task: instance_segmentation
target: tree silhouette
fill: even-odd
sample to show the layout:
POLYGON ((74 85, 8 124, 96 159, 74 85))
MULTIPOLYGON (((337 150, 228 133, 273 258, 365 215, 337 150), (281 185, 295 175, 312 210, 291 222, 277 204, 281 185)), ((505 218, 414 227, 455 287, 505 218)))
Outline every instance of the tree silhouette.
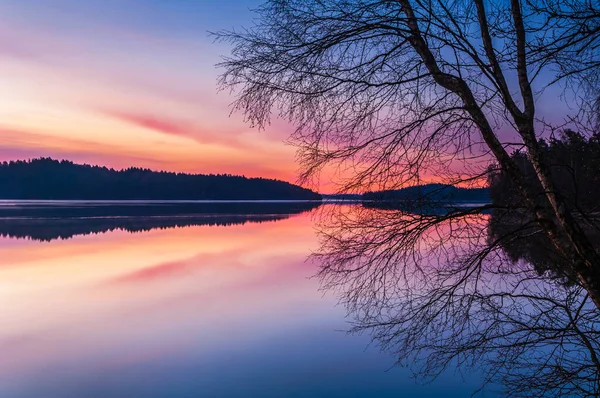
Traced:
MULTIPOLYGON (((231 55, 223 60, 221 86, 236 93, 234 109, 243 113, 251 124, 264 128, 274 113, 297 126, 290 140, 297 145, 304 180, 309 181, 332 168, 341 193, 396 190, 432 179, 460 187, 480 185, 500 175, 508 198, 479 206, 428 211, 362 206, 323 208, 320 228, 321 250, 316 254, 324 287, 336 290, 356 322, 356 331, 370 330, 383 347, 397 354, 400 362, 413 364, 420 375, 433 376, 455 363, 475 367, 485 363, 489 380, 504 380, 508 394, 534 397, 564 395, 598 396, 597 324, 600 304, 600 259, 592 205, 599 199, 594 189, 586 196, 580 187, 593 186, 594 172, 586 173, 573 154, 592 148, 600 61, 600 6, 596 1, 558 0, 461 1, 425 0, 271 0, 258 9, 257 23, 248 30, 217 33, 217 37, 233 44, 231 55), (561 142, 548 142, 548 134, 565 128, 545 121, 536 106, 540 99, 569 102, 577 111, 567 119, 581 131, 585 140, 568 132, 561 142), (555 256, 555 264, 530 251, 537 248, 555 256), (516 249, 511 243, 533 239, 535 244, 516 249), (565 154, 572 164, 558 159, 565 154)), ((426 193, 420 201, 438 200, 426 193)))
MULTIPOLYGON (((452 184, 463 184, 488 174, 486 164, 477 160, 492 157, 518 190, 528 208, 559 253, 573 259, 574 272, 600 307, 600 256, 559 195, 547 156, 539 139, 542 127, 536 116, 537 89, 563 82, 590 82, 597 73, 600 57, 594 49, 600 42, 600 8, 595 2, 512 0, 508 2, 420 0, 379 1, 317 0, 270 0, 258 10, 258 21, 253 28, 239 32, 220 32, 218 37, 233 44, 232 55, 223 62, 222 86, 238 91, 234 109, 242 111, 250 122, 261 127, 269 122, 273 108, 297 126, 291 140, 299 146, 299 157, 306 179, 316 176, 327 165, 336 164, 344 173, 339 190, 388 189, 417 184, 424 175, 434 175, 452 184), (535 173, 528 179, 506 149, 513 144, 519 145, 527 152, 535 173), (520 141, 504 139, 501 130, 512 131, 520 141)), ((589 102, 594 100, 592 89, 577 94, 589 94, 589 102)))

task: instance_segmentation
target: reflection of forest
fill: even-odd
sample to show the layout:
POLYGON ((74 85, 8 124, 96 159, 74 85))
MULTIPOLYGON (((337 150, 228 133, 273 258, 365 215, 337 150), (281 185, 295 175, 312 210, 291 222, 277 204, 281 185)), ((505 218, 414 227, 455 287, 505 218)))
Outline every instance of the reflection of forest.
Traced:
POLYGON ((491 207, 483 203, 443 203, 432 201, 397 201, 385 200, 383 201, 363 201, 361 204, 364 208, 378 210, 401 212, 418 214, 426 216, 443 216, 453 212, 465 212, 475 214, 489 214, 491 211, 491 207))
POLYGON ((136 232, 168 228, 205 225, 212 226, 224 226, 237 224, 256 223, 286 219, 291 215, 309 211, 319 206, 320 202, 278 202, 210 203, 144 203, 132 204, 120 203, 116 204, 96 203, 56 202, 52 203, 32 202, 21 204, 14 202, 9 205, 0 206, 0 236, 19 238, 28 238, 41 241, 50 241, 56 239, 68 239, 78 235, 96 234, 117 230, 136 232))
MULTIPOLYGON (((490 244, 497 242, 507 256, 509 260, 515 263, 522 261, 533 266, 541 274, 546 273, 551 276, 561 278, 566 282, 575 283, 576 277, 571 271, 574 267, 570 263, 574 259, 562 257, 545 233, 533 219, 524 215, 522 211, 516 210, 511 211, 496 209, 491 214, 488 227, 488 239, 490 244)), ((581 224, 588 237, 597 250, 600 250, 600 230, 595 226, 600 224, 589 219, 581 224)))
POLYGON ((493 212, 488 225, 488 242, 497 242, 512 263, 516 263, 521 261, 533 266, 538 273, 542 274, 545 272, 550 272, 555 276, 565 277, 570 280, 571 278, 565 274, 565 268, 561 272, 560 263, 567 259, 562 259, 552 245, 547 235, 541 231, 537 223, 532 222, 531 217, 525 217, 521 211, 517 210, 511 211, 501 210, 497 210, 493 212))

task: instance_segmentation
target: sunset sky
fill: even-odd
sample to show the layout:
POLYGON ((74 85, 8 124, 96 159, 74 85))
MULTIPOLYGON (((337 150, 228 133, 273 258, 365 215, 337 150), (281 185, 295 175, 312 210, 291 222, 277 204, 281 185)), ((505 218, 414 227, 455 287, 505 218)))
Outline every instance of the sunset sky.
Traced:
MULTIPOLYGON (((296 181, 297 167, 294 161, 294 148, 284 144, 293 127, 278 119, 264 131, 250 128, 239 114, 230 115, 231 93, 218 91, 217 78, 220 72, 215 66, 230 50, 226 43, 216 43, 207 32, 251 26, 254 18, 252 11, 262 0, 122 0, 100 1, 64 0, 1 0, 0 6, 0 160, 28 159, 43 156, 120 168, 134 166, 181 172, 241 174, 296 181)), ((560 92, 548 96, 548 89, 537 105, 539 115, 561 120, 565 108, 559 99, 560 92)), ((514 131, 502 131, 501 135, 510 142, 517 140, 514 131)))
POLYGON ((225 44, 216 44, 207 32, 249 25, 253 18, 250 10, 261 2, 254 0, 193 1, 137 0, 86 1, 76 0, 3 0, 0 5, 0 160, 23 159, 45 156, 117 167, 138 166, 176 171, 207 173, 231 173, 295 180, 294 148, 283 144, 292 127, 278 121, 265 131, 254 130, 244 123, 241 115, 230 115, 229 105, 233 98, 228 92, 218 92, 216 82, 219 72, 214 66, 229 49, 225 44))

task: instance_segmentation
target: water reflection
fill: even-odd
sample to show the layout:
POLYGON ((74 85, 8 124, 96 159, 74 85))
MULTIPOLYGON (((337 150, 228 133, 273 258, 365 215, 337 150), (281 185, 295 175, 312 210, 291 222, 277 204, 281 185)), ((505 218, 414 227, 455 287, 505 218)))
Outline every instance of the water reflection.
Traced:
MULTIPOLYGON (((510 390, 514 392, 525 391, 531 395, 600 396, 600 313, 573 273, 572 259, 560 255, 547 237, 531 219, 516 211, 496 210, 491 213, 488 224, 488 244, 495 242, 503 252, 503 261, 518 270, 532 270, 536 274, 516 288, 508 292, 498 289, 496 296, 504 295, 510 305, 525 308, 516 316, 506 317, 512 324, 509 329, 518 331, 520 339, 507 339, 515 347, 503 358, 511 367, 501 372, 510 390)), ((600 235, 596 228, 584 228, 596 249, 600 247, 600 235)), ((512 278, 518 281, 525 279, 514 272, 512 278)), ((502 314, 508 314, 508 309, 502 309, 502 314)))
MULTIPOLYGON (((343 308, 336 306, 337 299, 319 293, 314 266, 305 262, 306 256, 317 246, 311 213, 293 214, 277 214, 278 221, 263 223, 239 223, 219 222, 175 228, 155 229, 134 234, 118 229, 102 234, 74 236, 70 239, 47 242, 8 238, 0 238, 0 299, 4 304, 0 310, 0 344, 3 354, 0 360, 0 396, 14 398, 160 397, 237 396, 285 397, 411 396, 464 396, 479 384, 472 375, 467 383, 452 372, 437 383, 422 387, 415 383, 404 369, 390 369, 394 359, 367 347, 369 337, 345 336, 340 330, 348 329, 343 308)), ((55 235, 39 232, 41 237, 55 235)))
POLYGON ((0 238, 0 299, 6 304, 0 312, 0 345, 4 354, 0 364, 0 397, 103 397, 302 396, 465 396, 487 383, 482 395, 488 397, 498 391, 513 396, 592 396, 598 392, 600 337, 600 315, 579 285, 561 271, 560 261, 526 220, 504 213, 472 214, 470 205, 457 210, 460 216, 447 218, 448 208, 417 213, 376 206, 320 206, 312 203, 278 204, 235 204, 227 206, 204 203, 168 205, 151 203, 144 210, 126 205, 39 203, 0 205, 0 232, 11 237, 0 238), (312 227, 316 213, 323 233, 319 271, 304 259, 319 246, 312 227), (427 380, 437 377, 433 385, 415 385, 406 369, 390 369, 396 360, 427 380), (365 350, 371 338, 390 355, 380 355, 375 347, 365 350), (361 336, 346 336, 338 331, 353 327, 361 336), (336 295, 323 297, 318 282, 336 295), (135 215, 143 211, 154 213, 149 218, 135 215), (320 279, 307 279, 319 272, 320 279), (346 324, 346 313, 354 324, 346 324))
POLYGON ((469 372, 483 370, 485 377, 482 384, 499 382, 504 395, 511 396, 597 396, 600 392, 600 312, 579 284, 564 271, 567 259, 556 257, 529 220, 516 213, 499 213, 484 214, 476 208, 412 212, 370 205, 341 211, 333 209, 323 218, 320 226, 322 245, 317 257, 321 265, 319 276, 325 288, 339 292, 341 300, 355 324, 354 331, 368 333, 381 348, 395 356, 400 364, 411 367, 422 380, 434 379, 449 369, 456 368, 469 372))
POLYGON ((160 202, 145 201, 138 202, 32 201, 0 201, 0 236, 47 241, 58 239, 67 239, 77 235, 97 234, 115 230, 134 232, 147 231, 158 228, 169 228, 206 225, 223 226, 253 222, 261 222, 281 220, 297 214, 312 210, 320 206, 320 202, 299 201, 295 202, 160 202))

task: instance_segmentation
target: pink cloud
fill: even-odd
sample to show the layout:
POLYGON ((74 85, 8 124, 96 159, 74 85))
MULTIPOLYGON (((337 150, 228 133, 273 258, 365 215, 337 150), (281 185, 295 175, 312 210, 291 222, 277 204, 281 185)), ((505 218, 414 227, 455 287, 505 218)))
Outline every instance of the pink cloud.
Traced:
POLYGON ((183 121, 171 119, 166 117, 146 114, 120 111, 109 111, 105 113, 109 115, 109 116, 133 125, 153 130, 162 133, 171 135, 182 136, 197 139, 198 134, 198 130, 192 125, 183 121))
POLYGON ((155 131, 164 134, 189 138, 203 144, 221 144, 233 148, 256 151, 255 145, 251 143, 243 143, 238 140, 236 132, 232 131, 224 132, 225 131, 212 132, 202 128, 191 122, 155 113, 135 112, 116 110, 99 110, 103 114, 131 125, 155 131))

